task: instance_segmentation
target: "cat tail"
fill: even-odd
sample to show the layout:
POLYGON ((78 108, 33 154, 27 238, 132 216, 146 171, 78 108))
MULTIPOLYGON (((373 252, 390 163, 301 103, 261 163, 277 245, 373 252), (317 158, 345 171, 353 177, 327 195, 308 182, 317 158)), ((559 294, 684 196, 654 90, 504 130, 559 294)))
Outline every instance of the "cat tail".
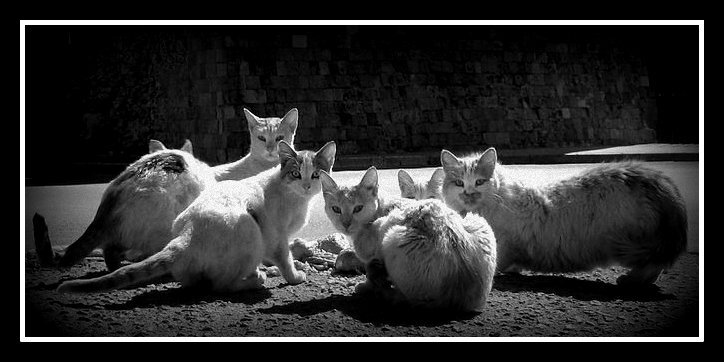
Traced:
POLYGON ((58 286, 57 291, 65 293, 86 293, 101 292, 118 289, 134 285, 145 285, 154 280, 163 276, 169 275, 172 267, 181 249, 178 245, 178 238, 186 237, 182 235, 170 242, 164 249, 140 262, 127 265, 111 273, 97 278, 73 280, 64 282, 58 286))
POLYGON ((76 264, 82 260, 94 250, 102 244, 103 239, 101 231, 97 224, 96 220, 94 220, 80 237, 74 242, 66 248, 64 253, 58 261, 58 266, 63 267, 69 267, 76 264))

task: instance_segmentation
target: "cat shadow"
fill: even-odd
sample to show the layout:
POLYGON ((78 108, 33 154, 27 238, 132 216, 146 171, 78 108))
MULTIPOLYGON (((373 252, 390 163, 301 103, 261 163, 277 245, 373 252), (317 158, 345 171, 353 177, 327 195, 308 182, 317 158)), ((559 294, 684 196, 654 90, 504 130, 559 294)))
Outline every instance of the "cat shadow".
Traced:
POLYGON ((493 290, 513 292, 538 292, 558 295, 564 297, 570 297, 585 301, 611 301, 618 300, 643 302, 676 299, 676 296, 672 294, 662 293, 659 287, 655 285, 637 288, 623 286, 600 281, 593 281, 557 275, 533 275, 511 274, 500 274, 495 277, 493 285, 493 290))
POLYGON ((99 271, 89 272, 80 277, 64 276, 59 279, 55 282, 46 284, 46 283, 42 281, 37 284, 30 287, 27 289, 34 290, 55 290, 61 284, 66 281, 76 280, 83 279, 89 279, 103 276, 110 273, 106 270, 99 271))
POLYGON ((355 294, 349 295, 332 295, 325 298, 294 302, 282 305, 277 305, 258 310, 262 313, 273 314, 292 314, 304 317, 336 310, 361 322, 377 325, 416 326, 423 326, 432 327, 446 324, 452 321, 472 319, 480 313, 472 312, 461 312, 438 310, 432 310, 412 307, 408 305, 393 305, 381 299, 368 295, 355 294))
POLYGON ((152 308, 160 306, 186 306, 221 301, 233 303, 241 303, 249 305, 258 303, 272 296, 272 292, 267 289, 251 290, 240 292, 231 293, 215 292, 203 287, 182 287, 178 287, 160 290, 153 290, 133 296, 130 300, 117 304, 104 305, 104 308, 110 310, 130 310, 136 308, 152 308))

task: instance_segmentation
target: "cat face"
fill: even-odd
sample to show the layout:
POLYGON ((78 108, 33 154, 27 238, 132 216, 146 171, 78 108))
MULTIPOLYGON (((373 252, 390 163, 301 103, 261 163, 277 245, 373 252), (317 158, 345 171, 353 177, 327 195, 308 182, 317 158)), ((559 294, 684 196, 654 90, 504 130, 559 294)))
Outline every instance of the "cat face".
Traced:
POLYGON ((405 198, 419 200, 433 198, 442 200, 441 188, 444 177, 444 172, 442 168, 437 168, 429 181, 425 182, 415 182, 409 174, 404 170, 400 170, 398 173, 398 180, 402 198, 405 198))
POLYGON ((322 172, 320 178, 322 182, 323 195, 325 202, 325 211, 329 219, 337 230, 348 235, 355 235, 364 225, 373 221, 378 207, 378 179, 377 172, 375 167, 370 167, 366 172, 359 184, 350 187, 346 186, 338 186, 328 173, 322 172))
POLYGON ((494 173, 497 161, 497 155, 494 148, 490 148, 481 154, 460 158, 445 149, 441 153, 441 161, 445 176, 443 181, 442 190, 444 201, 452 208, 458 211, 471 211, 478 208, 490 197, 497 186, 497 182, 494 177, 494 173))
POLYGON ((256 116, 245 108, 244 111, 248 124, 251 140, 251 154, 268 161, 276 162, 279 156, 278 151, 278 145, 281 140, 285 141, 289 144, 293 145, 295 133, 297 128, 298 120, 298 110, 294 107, 282 119, 274 117, 262 118, 256 116))
POLYGON ((293 192, 304 197, 312 197, 321 191, 320 172, 330 172, 334 163, 336 151, 336 146, 335 142, 331 141, 326 144, 316 152, 310 151, 296 151, 285 141, 279 141, 279 160, 281 167, 281 174, 284 181, 293 192))

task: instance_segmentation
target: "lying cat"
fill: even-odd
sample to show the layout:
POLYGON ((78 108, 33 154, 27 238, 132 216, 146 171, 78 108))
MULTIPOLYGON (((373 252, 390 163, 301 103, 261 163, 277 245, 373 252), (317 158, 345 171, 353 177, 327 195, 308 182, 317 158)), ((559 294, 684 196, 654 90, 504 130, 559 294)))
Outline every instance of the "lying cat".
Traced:
POLYGON ((186 209, 173 221, 173 237, 161 251, 138 263, 127 265, 107 275, 92 279, 67 281, 58 286, 59 292, 98 292, 140 285, 169 274, 184 287, 201 285, 208 286, 214 291, 231 292, 262 287, 266 277, 257 267, 265 259, 278 266, 284 279, 292 285, 306 281, 305 272, 295 270, 289 247, 289 237, 306 224, 309 202, 321 189, 319 177, 321 171, 331 171, 334 162, 336 147, 334 142, 327 143, 318 151, 294 151, 288 143, 281 141, 279 147, 280 165, 250 178, 238 181, 223 181, 209 187, 186 209))
POLYGON ((654 283, 663 269, 670 267, 685 249, 687 240, 687 219, 684 203, 675 185, 669 178, 639 162, 623 162, 602 164, 591 168, 576 176, 541 187, 533 187, 523 184, 498 163, 495 148, 490 148, 482 153, 459 158, 445 149, 440 153, 444 172, 443 197, 448 206, 462 213, 475 212, 486 218, 494 230, 498 243, 498 267, 500 271, 515 271, 521 269, 543 272, 576 272, 616 264, 632 269, 616 281, 620 284, 641 285, 654 283))
POLYGON ((496 263, 495 237, 487 222, 480 216, 471 214, 464 218, 449 208, 441 200, 429 199, 417 201, 399 198, 388 198, 379 194, 377 171, 372 166, 366 172, 359 184, 351 187, 340 186, 326 173, 321 174, 322 185, 326 214, 336 229, 351 238, 356 254, 366 265, 367 281, 356 286, 357 292, 372 291, 396 303, 406 302, 414 306, 467 311, 481 311, 491 289, 496 263))
POLYGON ((398 181, 402 197, 412 199, 419 200, 431 198, 442 200, 441 188, 444 177, 444 173, 442 168, 437 168, 427 182, 415 182, 410 175, 406 171, 402 169, 398 171, 398 181))
POLYGON ((298 112, 296 108, 291 110, 282 118, 260 118, 244 108, 251 138, 250 153, 236 162, 212 167, 193 157, 191 143, 187 140, 181 151, 167 149, 161 142, 154 140, 149 141, 149 153, 130 165, 110 183, 103 195, 95 218, 80 238, 68 247, 59 261, 59 266, 68 267, 80 261, 96 248, 103 249, 105 262, 110 271, 118 269, 123 259, 140 260, 161 250, 170 239, 172 221, 182 211, 207 187, 217 181, 243 179, 269 169, 279 164, 277 146, 278 140, 284 139, 292 145, 298 122, 298 112))

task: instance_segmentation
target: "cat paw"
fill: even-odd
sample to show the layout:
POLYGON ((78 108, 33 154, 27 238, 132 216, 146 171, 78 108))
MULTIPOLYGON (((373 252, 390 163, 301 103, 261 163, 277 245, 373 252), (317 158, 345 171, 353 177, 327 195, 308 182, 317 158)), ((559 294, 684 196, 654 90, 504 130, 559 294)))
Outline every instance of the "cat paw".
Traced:
POLYGON ((288 283, 293 285, 303 283, 307 281, 306 273, 297 270, 291 278, 287 278, 286 280, 288 283))

